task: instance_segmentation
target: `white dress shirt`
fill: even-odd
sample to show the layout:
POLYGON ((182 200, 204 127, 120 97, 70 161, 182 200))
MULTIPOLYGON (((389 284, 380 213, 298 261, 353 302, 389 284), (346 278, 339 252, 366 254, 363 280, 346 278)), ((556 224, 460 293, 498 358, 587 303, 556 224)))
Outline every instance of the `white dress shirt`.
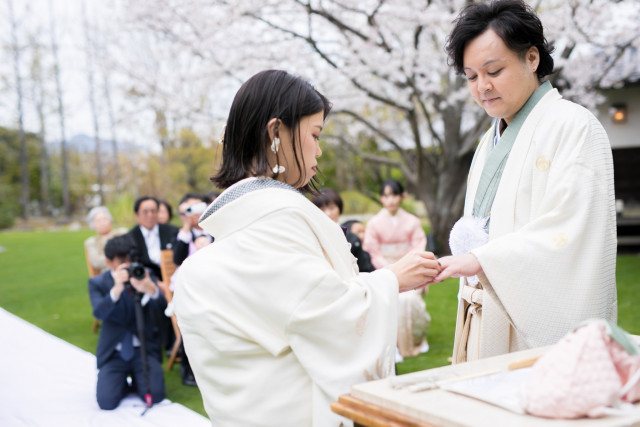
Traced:
POLYGON ((140 229, 144 238, 148 253, 149 259, 155 264, 160 265, 161 261, 161 245, 159 233, 159 227, 157 224, 150 230, 140 225, 140 229))

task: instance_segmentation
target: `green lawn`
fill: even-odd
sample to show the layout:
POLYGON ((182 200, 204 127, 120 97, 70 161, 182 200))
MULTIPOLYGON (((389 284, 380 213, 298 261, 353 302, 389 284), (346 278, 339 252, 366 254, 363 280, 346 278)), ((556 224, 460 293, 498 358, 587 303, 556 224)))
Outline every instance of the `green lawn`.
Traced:
MULTIPOLYGON (((0 307, 77 346, 94 353, 98 335, 91 332, 93 320, 87 289, 88 276, 84 259, 83 240, 92 234, 91 230, 48 232, 41 231, 0 233, 0 245, 4 250, 0 252, 0 307)), ((456 298, 457 292, 456 280, 451 279, 443 283, 434 285, 430 288, 427 299, 427 307, 432 317, 428 338, 430 346, 429 353, 406 359, 397 368, 399 374, 445 365, 451 354, 457 302, 456 298)), ((640 257, 632 255, 618 256, 617 275, 619 306, 619 325, 630 333, 640 334, 640 311, 634 308, 638 301, 637 290, 640 285, 640 257)), ((166 373, 167 398, 205 415, 198 388, 181 385, 178 366, 166 373)))
MULTIPOLYGON (((94 233, 89 230, 72 232, 65 231, 55 232, 22 232, 0 233, 0 246, 5 248, 0 254, 0 307, 81 348, 95 354, 98 336, 92 332, 93 319, 87 286, 88 274, 84 257, 83 241, 94 233)), ((182 385, 178 363, 170 370, 165 375, 167 398, 202 414, 206 415, 198 388, 182 385)))

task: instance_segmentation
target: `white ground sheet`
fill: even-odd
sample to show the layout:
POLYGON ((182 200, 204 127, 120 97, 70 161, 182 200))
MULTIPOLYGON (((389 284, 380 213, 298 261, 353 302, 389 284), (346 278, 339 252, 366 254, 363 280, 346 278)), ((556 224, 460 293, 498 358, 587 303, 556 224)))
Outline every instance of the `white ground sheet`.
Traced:
POLYGON ((0 426, 12 427, 57 426, 73 427, 114 426, 134 427, 139 426, 155 427, 166 426, 210 426, 208 419, 182 405, 166 400, 153 406, 141 417, 145 405, 142 400, 132 394, 123 400, 117 409, 110 411, 99 410, 95 396, 97 372, 95 356, 52 335, 0 308, 0 426))

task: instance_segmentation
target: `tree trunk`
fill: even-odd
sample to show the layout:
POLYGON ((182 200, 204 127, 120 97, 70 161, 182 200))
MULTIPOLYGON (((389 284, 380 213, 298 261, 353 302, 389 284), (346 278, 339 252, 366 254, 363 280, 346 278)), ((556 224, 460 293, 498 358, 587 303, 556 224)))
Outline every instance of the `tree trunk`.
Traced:
POLYGON ((49 195, 49 173, 48 158, 46 144, 46 127, 44 111, 44 91, 42 77, 41 67, 38 54, 34 61, 33 70, 34 81, 33 90, 33 98, 35 102, 40 126, 39 138, 40 140, 40 210, 42 216, 49 216, 50 212, 49 208, 50 204, 49 195))
POLYGON ((12 38, 12 47, 14 55, 14 68, 16 87, 19 135, 20 141, 20 152, 19 159, 21 171, 21 195, 20 199, 21 207, 21 217, 26 220, 28 216, 29 192, 29 179, 27 159, 27 152, 26 139, 23 122, 23 107, 22 82, 20 72, 20 47, 18 46, 16 22, 14 14, 13 4, 13 0, 8 0, 11 24, 12 38))
POLYGON ((118 147, 116 127, 115 116, 111 99, 109 78, 106 72, 104 74, 104 83, 105 99, 106 99, 109 117, 109 121, 111 129, 111 141, 114 165, 114 188, 117 195, 120 189, 120 177, 119 162, 118 147))
POLYGON ((165 112, 161 109, 156 108, 155 112, 156 116, 155 123, 156 127, 156 131, 158 135, 160 144, 161 146, 162 154, 160 158, 163 167, 165 163, 165 158, 167 154, 167 150, 169 147, 168 126, 166 117, 165 112))
POLYGON ((93 120, 94 130, 95 153, 96 159, 99 205, 105 204, 104 189, 104 183, 100 133, 99 122, 94 91, 94 87, 93 53, 94 48, 89 32, 85 1, 83 0, 82 5, 83 19, 86 47, 87 70, 88 86, 91 112, 93 120))
MULTIPOLYGON (((431 223, 431 230, 432 238, 435 239, 435 251, 440 256, 450 254, 449 241, 449 233, 454 223, 462 216, 464 204, 464 198, 466 191, 466 180, 470 163, 470 157, 462 160, 457 164, 450 166, 440 173, 438 178, 440 184, 438 190, 435 194, 435 199, 431 204, 435 203, 436 209, 429 210, 429 216, 431 223)), ((421 195, 421 199, 434 198, 433 192, 428 192, 425 194, 421 195)))
POLYGON ((51 41, 54 64, 54 71, 56 83, 56 89, 58 105, 58 111, 60 124, 61 140, 62 175, 63 212, 66 220, 69 221, 71 217, 71 210, 68 165, 66 145, 65 117, 63 103, 58 55, 58 48, 56 40, 55 23, 54 15, 53 11, 52 0, 49 0, 50 25, 51 33, 51 41))

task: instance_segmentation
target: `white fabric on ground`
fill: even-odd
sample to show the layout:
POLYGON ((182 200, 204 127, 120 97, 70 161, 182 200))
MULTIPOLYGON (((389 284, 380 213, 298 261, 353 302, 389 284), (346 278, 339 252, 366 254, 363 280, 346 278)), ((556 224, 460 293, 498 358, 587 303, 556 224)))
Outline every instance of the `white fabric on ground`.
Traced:
POLYGON ((90 426, 125 426, 129 427, 144 426, 209 426, 210 422, 203 416, 181 405, 167 400, 153 406, 141 417, 145 405, 140 398, 132 394, 125 398, 115 411, 104 411, 99 409, 96 399, 96 386, 97 372, 95 356, 52 335, 0 308, 0 341, 2 349, 0 353, 0 426, 22 427, 47 426, 83 427, 90 426))

